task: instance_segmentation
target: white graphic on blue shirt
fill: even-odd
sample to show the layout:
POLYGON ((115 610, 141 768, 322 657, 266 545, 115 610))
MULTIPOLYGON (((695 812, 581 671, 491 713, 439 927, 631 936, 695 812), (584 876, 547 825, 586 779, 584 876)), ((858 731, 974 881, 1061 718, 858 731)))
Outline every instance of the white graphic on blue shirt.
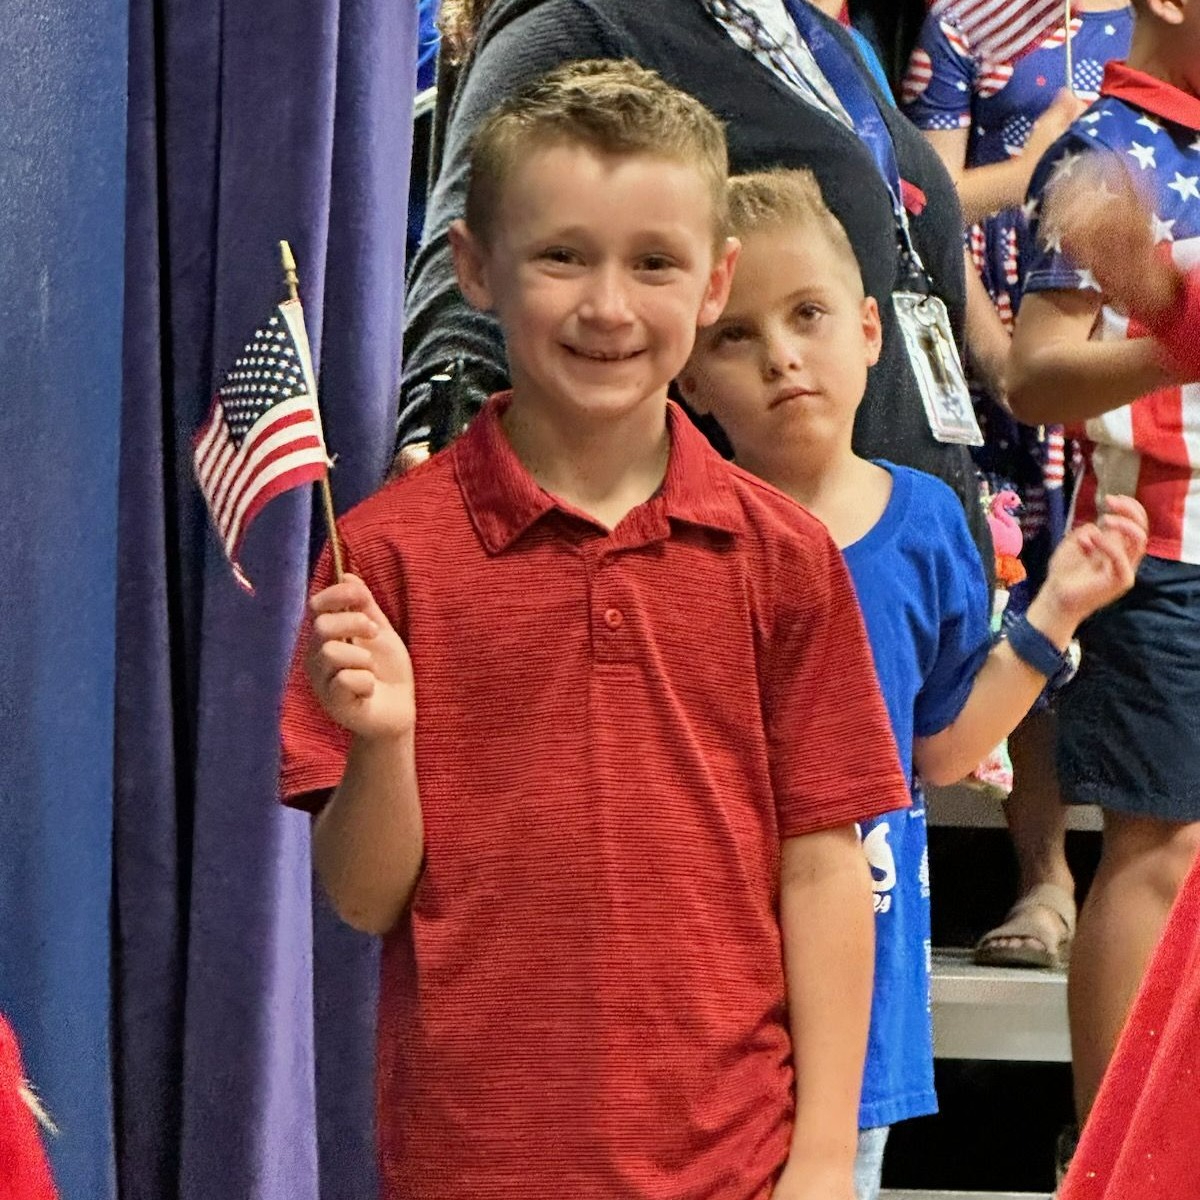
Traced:
MULTIPOLYGON (((958 498, 943 482, 921 473, 885 464, 892 475, 892 496, 880 520, 862 539, 845 549, 844 556, 856 590, 902 763, 911 776, 914 738, 939 733, 959 715, 990 646, 990 612, 983 571, 958 498)), ((925 810, 920 788, 914 785, 912 807, 863 822, 860 830, 873 881, 876 919, 876 978, 859 1121, 862 1128, 879 1126, 936 1111, 930 1007, 930 951, 929 872, 925 810)))

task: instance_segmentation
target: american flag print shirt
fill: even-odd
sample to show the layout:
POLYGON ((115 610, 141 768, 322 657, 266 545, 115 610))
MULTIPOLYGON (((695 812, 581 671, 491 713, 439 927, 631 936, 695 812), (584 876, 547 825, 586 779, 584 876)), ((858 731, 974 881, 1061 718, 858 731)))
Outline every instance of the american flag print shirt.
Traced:
MULTIPOLYGON (((903 81, 901 100, 903 111, 921 131, 969 130, 965 166, 971 168, 1002 162, 1021 154, 1035 123, 1067 82, 1066 25, 1060 20, 1034 49, 1010 62, 985 62, 953 20, 961 4, 952 4, 926 19, 903 81)), ((968 246, 990 296, 1009 327, 1019 307, 1022 288, 1019 267, 1021 246, 1027 234, 1027 224, 1019 206, 999 213, 968 230, 968 246)), ((1077 13, 1071 20, 1071 47, 1075 93, 1087 102, 1097 99, 1107 61, 1126 57, 1132 33, 1132 9, 1077 13)))
MULTIPOLYGON (((1044 196, 1054 182, 1075 169, 1082 156, 1104 150, 1119 158, 1151 203, 1155 243, 1168 246, 1174 262, 1186 269, 1200 266, 1200 100, 1116 63, 1108 68, 1103 95, 1047 153, 1034 175, 1026 208, 1032 222, 1024 271, 1026 291, 1099 290, 1095 278, 1040 234, 1039 217, 1044 196)), ((1149 554, 1172 560, 1200 565, 1200 385, 1200 381, 1158 390, 1085 423, 1083 443, 1087 464, 1075 498, 1074 523, 1094 520, 1100 500, 1107 494, 1132 494, 1144 504, 1150 517, 1149 554)), ((1096 340, 1120 340, 1147 336, 1145 329, 1112 305, 1104 304, 1092 337, 1096 340)))

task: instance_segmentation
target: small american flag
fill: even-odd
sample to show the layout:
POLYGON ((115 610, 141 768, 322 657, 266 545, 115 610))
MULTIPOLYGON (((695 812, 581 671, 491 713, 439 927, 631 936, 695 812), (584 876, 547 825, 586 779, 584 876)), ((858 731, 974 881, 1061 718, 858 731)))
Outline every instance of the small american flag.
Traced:
POLYGON ((290 300, 281 303, 254 333, 219 388, 206 421, 194 439, 194 463, 198 482, 238 584, 248 591, 254 591, 237 558, 249 523, 272 498, 296 486, 321 479, 329 465, 316 402, 316 385, 300 301, 290 300))
POLYGON ((987 62, 998 63, 1008 62, 1034 49, 1065 13, 1064 0, 938 0, 930 9, 940 17, 949 17, 960 30, 969 44, 974 55, 987 62))

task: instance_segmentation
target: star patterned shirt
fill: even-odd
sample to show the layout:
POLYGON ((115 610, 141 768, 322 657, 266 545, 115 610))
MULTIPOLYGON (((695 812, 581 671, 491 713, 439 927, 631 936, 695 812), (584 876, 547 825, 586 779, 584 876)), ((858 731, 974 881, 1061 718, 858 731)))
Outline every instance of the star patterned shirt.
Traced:
MULTIPOLYGON (((902 107, 907 116, 923 131, 969 129, 965 167, 972 168, 1002 162, 1021 153, 1036 122, 1067 82, 1067 28, 1061 21, 1035 49, 1010 62, 991 63, 979 58, 954 22, 954 4, 926 18, 902 85, 902 107)), ((1026 233, 1026 223, 1020 207, 1001 212, 969 230, 969 243, 976 265, 1003 320, 1010 326, 1020 303, 1020 248, 1026 233)), ((1074 14, 1070 32, 1075 94, 1087 102, 1097 99, 1106 62, 1126 56, 1132 32, 1132 9, 1116 7, 1112 10, 1074 14)))
MULTIPOLYGON (((1047 189, 1075 169, 1082 156, 1104 150, 1119 158, 1151 203, 1155 242, 1168 248, 1174 260, 1185 269, 1200 265, 1200 99, 1122 64, 1108 66, 1100 98, 1049 151, 1033 176, 1026 210, 1032 222, 1024 269, 1026 291, 1100 290, 1092 273, 1078 268, 1058 245, 1041 237, 1037 221, 1047 189)), ((1200 565, 1200 383, 1164 388, 1085 423, 1086 468, 1076 496, 1074 521, 1094 520, 1100 498, 1112 492, 1136 495, 1150 515, 1149 554, 1200 565)), ((1112 305, 1104 304, 1092 338, 1112 341, 1147 336, 1145 329, 1112 305)))

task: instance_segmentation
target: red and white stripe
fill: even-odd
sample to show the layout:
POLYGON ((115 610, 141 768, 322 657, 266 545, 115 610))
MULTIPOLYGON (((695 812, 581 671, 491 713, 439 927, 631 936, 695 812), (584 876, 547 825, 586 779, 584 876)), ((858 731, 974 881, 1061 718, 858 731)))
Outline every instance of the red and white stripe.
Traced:
POLYGON ((1065 479, 1065 438, 1061 427, 1055 426, 1046 430, 1045 445, 1045 459, 1043 471, 1044 484, 1047 490, 1062 489, 1065 479))
POLYGON ((1014 71, 1013 65, 1010 61, 987 65, 977 78, 975 89, 977 94, 983 98, 989 98, 995 96, 1011 81, 1014 71))
POLYGON ((962 57, 969 58, 972 54, 969 42, 960 28, 952 23, 944 21, 940 23, 942 32, 951 48, 962 57))
POLYGON ((930 56, 924 49, 918 47, 913 50, 901 87, 902 103, 906 105, 914 102, 927 90, 932 78, 932 62, 930 56))
POLYGON ((224 549, 239 584, 248 591, 254 591, 238 560, 245 533, 252 520, 271 499, 294 487, 321 479, 330 465, 314 399, 316 387, 298 302, 295 313, 289 312, 287 304, 280 306, 298 344, 308 392, 273 405, 250 429, 239 447, 231 434, 219 396, 214 398, 207 419, 194 439, 193 459, 196 476, 224 549))
MULTIPOLYGON (((1159 390, 1086 423, 1086 465, 1075 500, 1073 519, 1077 523, 1096 519, 1100 501, 1108 494, 1133 494, 1146 508, 1150 519, 1149 554, 1200 565, 1200 381, 1159 390)), ((1099 341, 1146 337, 1146 331, 1131 319, 1105 305, 1094 337, 1099 341)), ((1171 248, 1176 262, 1184 268, 1200 266, 1200 237, 1176 241, 1171 248)))
MULTIPOLYGON (((1065 22, 1056 28, 1040 42, 1037 49, 1054 49, 1064 45, 1067 39, 1067 26, 1065 22)), ((1070 25, 1070 31, 1071 37, 1075 37, 1082 28, 1082 19, 1078 17, 1072 17, 1070 25)))
POLYGON ((1008 62, 1035 48, 1057 21, 1063 10, 1062 0, 941 0, 932 10, 941 17, 949 17, 959 28, 977 57, 988 62, 1008 62))

